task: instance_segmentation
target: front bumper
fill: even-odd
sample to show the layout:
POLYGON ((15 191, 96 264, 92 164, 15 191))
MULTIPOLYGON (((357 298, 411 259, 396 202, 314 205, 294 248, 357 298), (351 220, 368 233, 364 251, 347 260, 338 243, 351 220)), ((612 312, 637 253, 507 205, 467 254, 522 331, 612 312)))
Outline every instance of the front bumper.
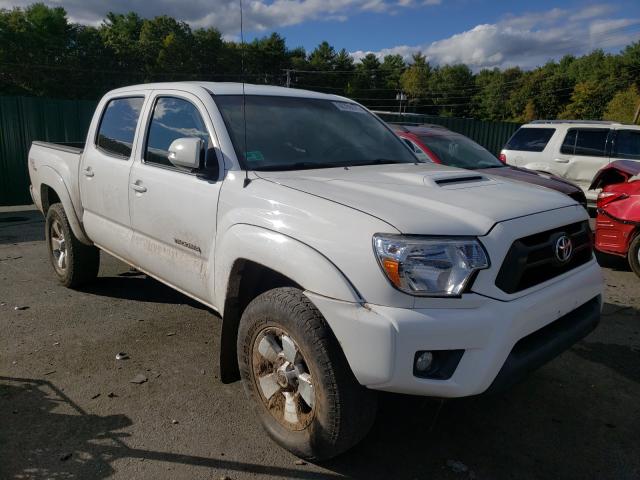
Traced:
POLYGON ((628 252, 630 243, 633 238, 634 231, 640 226, 639 222, 621 220, 615 217, 603 210, 599 210, 596 220, 595 241, 595 248, 601 252, 626 257, 628 252))
POLYGON ((569 348, 596 328, 600 319, 602 298, 598 296, 539 330, 523 338, 517 342, 491 385, 485 393, 495 393, 506 389, 524 378, 530 373, 554 358, 569 348))
POLYGON ((410 394, 443 397, 459 397, 473 395, 507 386, 568 348, 598 325, 601 310, 602 276, 597 263, 593 260, 560 279, 534 292, 509 301, 502 301, 475 294, 464 295, 462 299, 449 299, 433 308, 407 309, 344 302, 307 292, 308 296, 324 316, 339 341, 354 374, 361 384, 373 389, 410 394), (422 350, 460 350, 464 353, 452 376, 445 380, 426 379, 413 376, 413 364, 415 353, 422 350))

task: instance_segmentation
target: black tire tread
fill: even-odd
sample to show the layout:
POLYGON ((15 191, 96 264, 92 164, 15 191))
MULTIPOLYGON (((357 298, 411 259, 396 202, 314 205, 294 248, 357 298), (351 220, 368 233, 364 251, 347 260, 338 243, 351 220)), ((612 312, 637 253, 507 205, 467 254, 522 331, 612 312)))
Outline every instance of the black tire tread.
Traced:
POLYGON ((59 280, 64 286, 75 289, 92 281, 97 277, 100 264, 100 251, 97 247, 90 245, 86 245, 79 241, 71 229, 67 216, 61 203, 55 203, 48 208, 46 219, 46 237, 50 260, 53 262, 53 258, 50 246, 49 237, 49 226, 54 216, 61 222, 67 244, 67 270, 64 276, 59 275, 57 271, 54 270, 59 280))
POLYGON ((640 264, 638 261, 638 251, 640 251, 640 231, 638 231, 633 239, 630 244, 628 254, 628 261, 631 268, 634 273, 640 278, 640 264))
POLYGON ((256 317, 260 319, 263 308, 275 308, 292 313, 305 338, 313 347, 313 360, 319 370, 323 372, 323 383, 331 408, 328 417, 327 429, 323 430, 324 437, 319 445, 297 445, 285 444, 277 438, 273 439, 297 455, 311 461, 317 461, 334 457, 355 445, 367 434, 375 419, 376 405, 375 393, 361 386, 354 377, 340 346, 323 316, 306 296, 298 288, 284 287, 268 291, 259 296, 250 303, 242 317, 238 340, 238 348, 241 373, 247 393, 254 402, 262 402, 255 395, 250 384, 245 380, 250 378, 249 365, 251 353, 251 331, 255 331, 268 323, 264 319, 255 321, 256 317), (253 325, 246 324, 254 321, 253 325))

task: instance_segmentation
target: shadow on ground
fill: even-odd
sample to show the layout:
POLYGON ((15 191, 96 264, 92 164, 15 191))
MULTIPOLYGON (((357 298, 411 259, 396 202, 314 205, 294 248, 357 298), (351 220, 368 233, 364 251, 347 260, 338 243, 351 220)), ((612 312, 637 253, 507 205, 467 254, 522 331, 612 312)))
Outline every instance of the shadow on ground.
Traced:
POLYGON ((199 309, 210 310, 208 307, 188 297, 141 272, 131 270, 115 276, 99 276, 96 280, 82 288, 81 291, 85 293, 106 297, 138 301, 168 304, 185 304, 199 309))
POLYGON ((615 371, 619 374, 636 383, 640 383, 640 349, 638 349, 624 345, 609 344, 596 342, 585 342, 573 349, 574 353, 585 359, 605 366, 615 371))
MULTIPOLYGON (((106 478, 115 473, 113 463, 122 458, 165 462, 216 469, 228 472, 245 472, 264 478, 325 479, 348 477, 364 479, 381 478, 387 479, 562 478, 638 478, 640 467, 636 454, 640 445, 637 416, 621 421, 619 412, 639 411, 632 398, 616 398, 617 392, 595 389, 581 378, 563 376, 564 362, 546 367, 504 395, 445 401, 389 394, 381 395, 379 415, 372 431, 360 445, 341 457, 321 464, 326 472, 314 472, 305 467, 281 467, 127 447, 125 429, 133 425, 131 419, 124 414, 102 416, 89 414, 48 381, 0 376, 1 444, 12 445, 12 455, 0 460, 2 478, 44 478, 95 479, 106 478)), ((639 383, 637 358, 621 347, 585 341, 573 351, 579 356, 615 370, 635 385, 639 383)), ((565 353, 575 363, 576 357, 565 353)))
POLYGON ((39 211, 29 210, 30 211, 10 212, 4 212, 0 213, 0 245, 7 244, 11 244, 44 240, 44 220, 42 215, 39 211))
POLYGON ((119 431, 132 425, 131 420, 124 414, 101 416, 89 414, 76 404, 51 382, 41 380, 7 377, 0 377, 0 398, 2 413, 2 445, 12 445, 12 456, 2 455, 0 465, 0 478, 39 479, 59 478, 68 479, 98 479, 107 478, 114 474, 113 462, 123 458, 156 461, 213 468, 228 471, 239 471, 278 478, 330 479, 339 477, 328 474, 321 474, 297 469, 247 463, 134 448, 130 448, 124 443, 129 434, 119 431))
MULTIPOLYGON (((628 345, 590 341, 588 339, 573 347, 572 352, 589 361, 602 365, 635 383, 640 384, 640 348, 628 345)), ((604 308, 603 314, 603 318, 614 316, 618 317, 618 321, 636 321, 637 328, 640 329, 640 310, 627 306, 614 305, 607 303, 604 308)))

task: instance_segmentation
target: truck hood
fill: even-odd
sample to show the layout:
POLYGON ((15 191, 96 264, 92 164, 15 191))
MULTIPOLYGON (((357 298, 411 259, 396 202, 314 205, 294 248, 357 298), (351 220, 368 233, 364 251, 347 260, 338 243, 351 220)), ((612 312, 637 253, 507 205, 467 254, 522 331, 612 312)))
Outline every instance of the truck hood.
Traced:
POLYGON ((506 180, 481 172, 476 172, 432 164, 399 164, 275 172, 255 172, 260 178, 350 207, 383 220, 401 232, 409 234, 468 235, 485 235, 497 222, 577 204, 569 197, 545 188, 506 180))
POLYGON ((551 174, 539 172, 527 169, 509 166, 484 169, 478 169, 473 171, 481 172, 498 177, 502 177, 513 180, 516 180, 550 188, 568 195, 577 193, 581 191, 579 187, 560 177, 551 174))

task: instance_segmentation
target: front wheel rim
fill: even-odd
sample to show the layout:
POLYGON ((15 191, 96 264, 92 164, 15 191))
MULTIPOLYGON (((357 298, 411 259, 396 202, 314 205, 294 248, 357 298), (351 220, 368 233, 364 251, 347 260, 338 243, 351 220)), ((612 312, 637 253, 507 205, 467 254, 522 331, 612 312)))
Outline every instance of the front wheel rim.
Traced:
POLYGON ((68 256, 66 242, 63 228, 59 220, 56 219, 52 221, 50 229, 50 246, 52 254, 54 268, 61 274, 65 274, 67 267, 67 260, 68 256))
POLYGON ((275 419, 287 429, 297 431, 305 429, 311 422, 315 414, 316 398, 316 391, 308 365, 302 352, 297 344, 290 334, 281 328, 270 327, 263 330, 256 336, 252 349, 252 368, 253 378, 261 400, 264 406, 275 419))

